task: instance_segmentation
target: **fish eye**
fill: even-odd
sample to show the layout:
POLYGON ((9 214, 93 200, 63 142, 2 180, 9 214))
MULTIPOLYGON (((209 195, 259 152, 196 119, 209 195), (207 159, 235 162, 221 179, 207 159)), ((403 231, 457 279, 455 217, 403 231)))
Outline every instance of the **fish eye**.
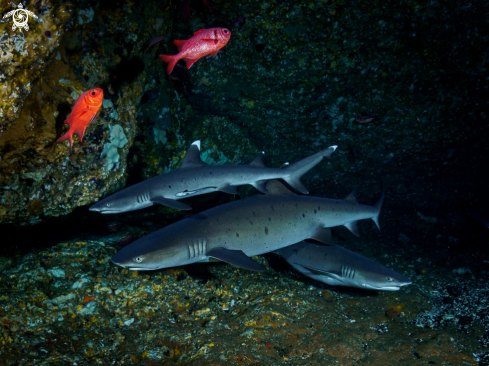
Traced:
POLYGON ((389 282, 392 282, 393 280, 393 278, 389 277, 388 276, 386 280, 389 282))
POLYGON ((141 263, 143 260, 143 258, 139 257, 137 257, 133 259, 136 263, 141 263))
POLYGON ((224 32, 226 35, 228 32, 228 30, 225 29, 224 32))
POLYGON ((106 206, 109 207, 111 206, 111 203, 107 203, 106 206))
POLYGON ((91 95, 92 94, 93 97, 96 93, 95 91, 92 91, 91 95))

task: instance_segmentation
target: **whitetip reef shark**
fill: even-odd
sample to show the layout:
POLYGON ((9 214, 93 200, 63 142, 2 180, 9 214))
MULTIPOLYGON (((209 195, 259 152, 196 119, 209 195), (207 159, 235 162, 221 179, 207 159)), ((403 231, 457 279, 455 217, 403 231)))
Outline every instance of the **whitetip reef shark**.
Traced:
POLYGON ((373 207, 357 203, 353 192, 344 199, 330 199, 294 194, 279 181, 273 180, 266 184, 268 195, 257 195, 215 207, 160 229, 137 240, 122 249, 111 258, 113 263, 131 270, 153 270, 184 265, 199 262, 207 262, 216 259, 253 271, 265 271, 265 267, 249 257, 280 249, 307 239, 312 239, 326 244, 331 242, 330 227, 343 225, 358 234, 356 221, 370 218, 378 225, 378 219, 384 195, 373 207))
POLYGON ((296 244, 279 249, 273 252, 282 257, 294 268, 299 272, 315 280, 334 286, 345 286, 378 291, 397 291, 402 287, 412 283, 410 279, 385 266, 378 262, 334 244, 328 245, 304 242, 301 242, 296 244))
POLYGON ((190 210, 191 207, 177 200, 187 197, 219 191, 237 195, 237 186, 248 184, 253 186, 262 193, 267 193, 265 186, 267 181, 274 179, 282 179, 299 192, 305 194, 309 193, 299 178, 319 163, 323 158, 328 157, 337 149, 336 145, 330 147, 290 165, 280 168, 274 168, 266 167, 263 161, 264 152, 260 153, 249 165, 208 165, 201 160, 200 153, 200 141, 194 141, 185 156, 180 168, 160 175, 126 188, 110 196, 103 199, 90 207, 90 211, 95 211, 105 214, 113 214, 142 209, 151 206, 155 203, 161 204, 175 209, 190 210))

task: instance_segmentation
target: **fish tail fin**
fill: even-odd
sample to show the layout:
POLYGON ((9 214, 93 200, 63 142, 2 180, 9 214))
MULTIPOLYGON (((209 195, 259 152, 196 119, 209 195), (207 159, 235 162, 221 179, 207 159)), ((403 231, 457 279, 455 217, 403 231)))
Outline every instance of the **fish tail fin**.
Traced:
POLYGON ((378 221, 381 209, 384 199, 385 195, 385 191, 383 181, 381 177, 381 189, 382 193, 381 197, 378 201, 373 207, 375 208, 377 212, 376 214, 372 219, 375 223, 379 230, 380 231, 381 230, 380 228, 379 221, 378 221))
POLYGON ((323 158, 328 157, 336 150, 337 146, 335 145, 330 147, 319 152, 315 154, 305 158, 291 165, 284 167, 283 170, 287 173, 282 179, 286 181, 288 184, 299 192, 305 194, 309 193, 307 189, 300 180, 301 176, 303 175, 319 163, 323 158))
POLYGON ((169 75, 172 71, 178 60, 175 56, 159 55, 160 58, 163 62, 168 63, 167 70, 167 71, 169 75))
POLYGON ((72 151, 72 133, 71 128, 67 133, 58 139, 57 142, 61 142, 68 139, 69 141, 70 147, 70 151, 72 151))

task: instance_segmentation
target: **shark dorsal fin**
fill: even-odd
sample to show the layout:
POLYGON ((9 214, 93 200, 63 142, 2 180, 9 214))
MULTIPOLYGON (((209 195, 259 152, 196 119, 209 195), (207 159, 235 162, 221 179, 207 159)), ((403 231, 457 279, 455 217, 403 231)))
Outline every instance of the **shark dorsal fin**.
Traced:
POLYGON ((355 187, 351 193, 347 196, 346 196, 344 200, 353 203, 358 203, 357 199, 356 198, 357 192, 357 188, 355 187))
POLYGON ((201 160, 200 153, 200 140, 196 140, 198 141, 194 141, 187 151, 180 168, 184 168, 197 167, 203 166, 206 164, 201 160))
POLYGON ((282 195, 280 196, 291 195, 297 195, 291 191, 283 184, 277 180, 271 180, 267 183, 266 188, 267 190, 269 195, 273 195, 277 196, 282 195))
POLYGON ((265 163, 264 162, 264 157, 265 153, 263 151, 257 155, 253 161, 249 164, 250 166, 261 167, 266 167, 265 163))

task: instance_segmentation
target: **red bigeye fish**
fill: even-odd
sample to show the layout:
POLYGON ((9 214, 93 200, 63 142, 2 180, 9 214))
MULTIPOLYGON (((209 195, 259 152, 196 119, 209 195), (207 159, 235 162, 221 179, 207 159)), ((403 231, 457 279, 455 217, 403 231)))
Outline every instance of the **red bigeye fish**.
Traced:
POLYGON ((202 29, 194 33, 194 36, 188 40, 175 40, 174 44, 178 47, 179 53, 171 56, 163 55, 158 56, 166 63, 168 63, 167 70, 168 74, 170 74, 178 60, 183 59, 186 63, 188 69, 199 59, 205 56, 215 57, 219 50, 227 44, 232 33, 226 28, 211 28, 209 29, 202 29))
POLYGON ((96 117, 99 110, 102 104, 104 95, 103 90, 99 88, 95 88, 84 92, 76 101, 69 117, 63 122, 70 126, 67 133, 57 140, 57 143, 68 139, 70 144, 70 151, 72 151, 72 136, 75 132, 79 137, 79 141, 81 142, 86 128, 96 117))

